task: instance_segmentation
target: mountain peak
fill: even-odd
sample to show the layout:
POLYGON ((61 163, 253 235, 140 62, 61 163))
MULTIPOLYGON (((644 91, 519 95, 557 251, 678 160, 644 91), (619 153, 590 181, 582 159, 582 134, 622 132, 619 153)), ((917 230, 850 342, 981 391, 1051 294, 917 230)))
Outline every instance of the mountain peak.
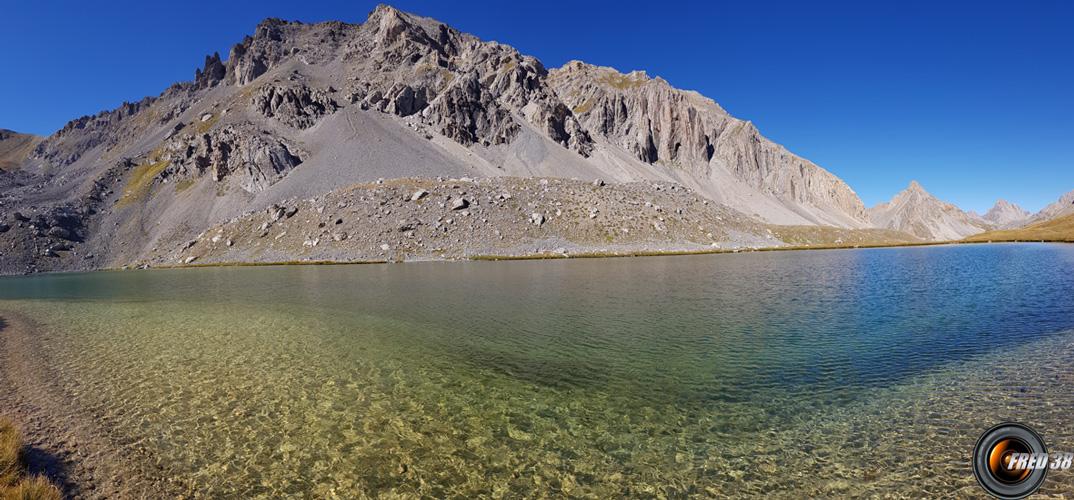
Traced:
POLYGON ((388 4, 381 3, 376 6, 369 14, 367 17, 367 21, 379 21, 383 19, 401 19, 408 16, 408 14, 388 4))
POLYGON ((374 9, 371 14, 380 13, 395 13, 397 14, 402 12, 390 5, 385 3, 379 3, 374 9))
POLYGON ((949 203, 944 202, 926 191, 920 183, 913 179, 906 189, 898 193, 891 201, 869 209, 869 215, 875 227, 904 231, 926 240, 934 241, 957 240, 992 228, 991 223, 972 213, 968 213, 949 203))
POLYGON ((998 199, 993 206, 982 218, 995 224, 1001 228, 1015 227, 1022 224, 1029 218, 1031 214, 1017 205, 1002 199, 998 199))
POLYGON ((932 200, 936 198, 929 192, 916 180, 911 180, 908 186, 901 192, 897 193, 893 201, 908 198, 932 200))
POLYGON ((1012 208, 1021 209, 1018 205, 1010 202, 1004 199, 1000 198, 1001 199, 997 199, 993 206, 992 210, 999 209, 1005 209, 1012 208))

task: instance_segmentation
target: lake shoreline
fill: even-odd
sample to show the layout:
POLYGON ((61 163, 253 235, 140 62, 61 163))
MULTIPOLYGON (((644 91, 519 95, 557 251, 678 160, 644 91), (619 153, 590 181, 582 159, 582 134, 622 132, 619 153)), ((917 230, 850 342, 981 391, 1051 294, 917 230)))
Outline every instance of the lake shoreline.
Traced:
MULTIPOLYGON (((736 249, 666 250, 607 252, 553 252, 522 254, 504 254, 474 255, 466 257, 437 259, 433 258, 398 260, 399 261, 378 260, 335 261, 331 260, 301 261, 230 262, 216 262, 149 266, 144 269, 189 269, 223 267, 261 267, 280 266, 361 265, 442 262, 524 261, 533 260, 590 259, 644 257, 661 257, 739 254, 774 252, 877 249, 1012 243, 1051 243, 1070 244, 1074 242, 1058 240, 1053 241, 1020 240, 1016 241, 953 241, 885 244, 846 246, 832 245, 783 246, 736 249)), ((131 270, 131 268, 104 268, 97 271, 116 271, 131 270)))
POLYGON ((846 245, 793 245, 766 247, 725 249, 721 248, 705 249, 614 251, 551 252, 515 254, 483 254, 454 258, 417 258, 397 260, 372 259, 368 260, 309 260, 196 262, 184 264, 108 267, 36 272, 32 273, 0 273, 0 277, 11 277, 41 274, 61 274, 91 272, 116 272, 136 270, 149 270, 192 269, 226 267, 328 266, 341 266, 437 262, 445 263, 464 262, 549 260, 689 256, 832 250, 890 249, 924 247, 996 244, 1074 244, 1072 240, 1013 240, 979 241, 962 240, 958 241, 846 245))
POLYGON ((61 489, 65 498, 153 498, 176 497, 181 491, 150 472, 149 456, 133 457, 121 453, 122 448, 109 439, 104 425, 89 412, 74 405, 74 400, 61 389, 40 345, 43 332, 29 319, 0 308, 0 385, 11 389, 0 392, 0 415, 11 419, 23 434, 30 473, 45 476, 61 489))

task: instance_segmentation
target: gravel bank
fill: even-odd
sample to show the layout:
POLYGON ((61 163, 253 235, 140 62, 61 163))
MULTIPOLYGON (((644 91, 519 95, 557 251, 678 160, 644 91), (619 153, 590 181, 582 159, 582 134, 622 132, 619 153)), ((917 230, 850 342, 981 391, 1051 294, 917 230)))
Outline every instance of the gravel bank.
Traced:
POLYGON ((90 409, 75 407, 56 379, 42 345, 56 341, 48 332, 35 328, 31 319, 0 310, 0 388, 0 414, 11 418, 22 431, 29 451, 27 460, 31 474, 43 474, 64 491, 64 497, 78 499, 155 498, 180 497, 190 486, 170 483, 141 456, 121 455, 109 436, 107 423, 96 418, 90 409))

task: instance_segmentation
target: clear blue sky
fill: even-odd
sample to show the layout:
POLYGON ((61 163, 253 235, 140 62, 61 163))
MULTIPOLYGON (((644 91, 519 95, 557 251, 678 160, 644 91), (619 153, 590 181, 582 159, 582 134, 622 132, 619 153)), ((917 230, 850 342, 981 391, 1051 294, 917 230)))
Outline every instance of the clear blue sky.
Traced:
MULTIPOLYGON (((754 121, 765 135, 844 178, 869 206, 886 200, 915 178, 936 195, 968 209, 984 211, 1001 196, 1035 211, 1074 187, 1074 2, 1064 0, 991 2, 844 1, 663 2, 630 4, 622 2, 429 2, 401 0, 393 6, 435 18, 480 37, 508 43, 554 67, 574 58, 623 70, 644 69, 682 88, 693 89, 711 97, 736 116, 754 121)), ((0 79, 0 127, 47 135, 72 118, 160 92, 174 81, 189 80, 208 52, 226 52, 265 16, 314 22, 332 19, 361 23, 376 1, 187 1, 155 7, 139 2, 41 2, 6 2, 0 36, 5 61, 0 79)))

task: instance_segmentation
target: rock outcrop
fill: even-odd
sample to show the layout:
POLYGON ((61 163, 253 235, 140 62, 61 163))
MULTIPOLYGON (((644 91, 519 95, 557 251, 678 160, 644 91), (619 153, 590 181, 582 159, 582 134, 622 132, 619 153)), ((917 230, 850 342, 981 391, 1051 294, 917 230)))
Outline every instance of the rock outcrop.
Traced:
POLYGON ((869 209, 869 214, 876 227, 902 231, 929 241, 940 241, 957 240, 992 229, 992 223, 961 210, 955 205, 941 201, 929 193, 916 181, 912 181, 906 189, 896 195, 891 201, 869 209))
POLYGON ((326 91, 319 89, 314 89, 302 84, 287 85, 271 84, 260 87, 253 98, 251 104, 256 112, 263 116, 275 119, 297 129, 303 129, 311 127, 324 115, 335 112, 339 107, 326 91))
POLYGON ((215 53, 211 56, 206 56, 203 69, 197 69, 195 75, 194 86, 199 89, 209 88, 219 83, 226 77, 227 69, 223 63, 218 53, 215 53))
POLYGON ((422 120, 432 125, 442 134, 464 145, 480 144, 484 146, 506 144, 517 134, 519 127, 509 111, 497 105, 494 97, 479 84, 478 75, 471 73, 456 80, 444 91, 434 99, 431 104, 422 111, 422 120))
POLYGON ((168 162, 168 167, 162 172, 161 177, 188 178, 206 175, 216 182, 231 180, 247 192, 254 193, 262 191, 279 180, 291 170, 302 163, 297 146, 266 131, 258 130, 251 124, 246 123, 227 126, 197 135, 185 134, 177 136, 170 140, 159 161, 168 162))
POLYGON ((361 27, 352 48, 345 55, 346 59, 356 61, 351 70, 355 80, 362 83, 355 86, 356 95, 377 109, 404 117, 419 113, 424 122, 465 145, 479 144, 485 146, 508 143, 518 129, 515 117, 520 116, 555 142, 586 157, 592 149, 592 140, 548 85, 548 72, 536 58, 522 55, 513 48, 493 42, 485 42, 435 21, 410 15, 382 5, 375 10, 361 27))
POLYGON ((306 25, 274 18, 270 18, 259 23, 253 36, 248 36, 241 42, 231 48, 226 66, 227 81, 240 86, 249 84, 287 57, 297 53, 298 48, 290 43, 297 39, 300 31, 304 30, 306 25))

